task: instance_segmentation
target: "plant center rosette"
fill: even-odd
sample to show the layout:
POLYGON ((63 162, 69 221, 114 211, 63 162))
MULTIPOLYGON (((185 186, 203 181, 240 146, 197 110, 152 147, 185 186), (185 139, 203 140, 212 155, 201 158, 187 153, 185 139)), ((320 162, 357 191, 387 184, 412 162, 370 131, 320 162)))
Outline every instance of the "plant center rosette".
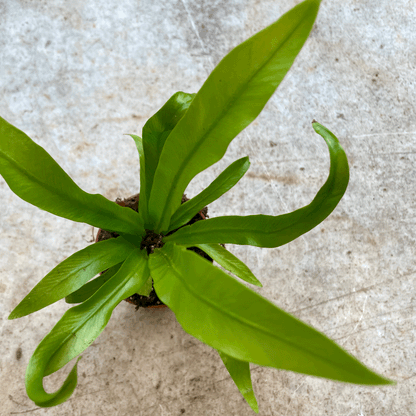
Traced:
MULTIPOLYGON (((148 296, 141 295, 137 293, 123 300, 129 303, 135 305, 137 311, 140 307, 149 308, 162 308, 166 306, 158 297, 152 283, 152 288, 148 296)), ((146 249, 148 254, 153 253, 155 248, 163 247, 162 236, 150 230, 147 230, 146 234, 143 238, 140 249, 146 249)), ((137 212, 138 212, 139 202, 139 194, 137 194, 124 199, 117 198, 115 202, 122 207, 127 207, 137 212)), ((95 239, 95 243, 113 238, 117 238, 119 234, 107 231, 103 229, 99 229, 95 239)), ((200 211, 189 221, 184 225, 190 225, 198 221, 204 220, 208 218, 208 208, 206 206, 200 211)), ((190 247, 188 249, 213 262, 212 258, 202 250, 197 247, 190 247)), ((182 198, 182 204, 190 199, 184 194, 182 198)), ((177 229, 168 233, 167 235, 173 234, 177 229)), ((99 274, 101 275, 105 273, 109 270, 105 270, 99 274)))

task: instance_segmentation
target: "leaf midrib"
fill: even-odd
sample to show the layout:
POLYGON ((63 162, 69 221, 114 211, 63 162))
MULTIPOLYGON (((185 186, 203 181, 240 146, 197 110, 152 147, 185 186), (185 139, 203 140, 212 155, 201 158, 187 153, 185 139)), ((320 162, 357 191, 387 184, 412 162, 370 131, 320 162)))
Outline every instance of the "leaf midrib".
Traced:
MULTIPOLYGON (((240 233, 246 234, 249 232, 258 234, 263 235, 271 235, 277 232, 282 232, 293 227, 293 223, 277 230, 272 231, 264 229, 251 229, 249 225, 239 228, 233 228, 225 226, 216 225, 215 227, 205 230, 204 229, 205 233, 227 232, 240 233)), ((200 234, 201 230, 191 230, 192 225, 191 225, 188 233, 185 234, 185 227, 183 236, 190 237, 200 234)), ((205 224, 209 224, 210 219, 207 219, 205 224)), ((251 216, 242 216, 238 218, 246 218, 251 216)), ((227 216, 215 217, 218 218, 227 218, 227 216)), ((277 218, 272 216, 265 215, 266 217, 277 218)), ((178 230, 178 238, 181 237, 178 230)), ((170 241, 174 242, 174 236, 170 241)), ((307 207, 303 207, 302 210, 307 207)), ((212 218, 213 221, 216 218, 212 218)), ((202 242, 197 244, 203 244, 202 242)), ((211 242, 206 244, 212 244, 211 242)), ((322 205, 321 203, 318 208, 322 205)), ((305 222, 306 220, 301 221, 305 222)))
MULTIPOLYGON (((166 253, 160 252, 167 260, 170 266, 173 270, 178 279, 191 294, 200 301, 216 311, 220 310, 231 319, 239 322, 255 329, 272 338, 277 338, 281 342, 288 345, 301 352, 305 352, 310 355, 317 358, 323 362, 332 364, 336 367, 351 374, 356 378, 356 374, 341 366, 339 364, 308 350, 303 349, 299 346, 291 341, 289 341, 275 334, 270 332, 266 329, 248 321, 240 316, 234 313, 220 309, 215 303, 202 297, 197 293, 182 279, 180 274, 175 267, 166 253)), ((336 345, 336 344, 324 335, 317 331, 319 335, 320 335, 330 343, 336 345)), ((351 358, 347 352, 343 351, 351 360, 351 358)), ((307 327, 310 329, 316 331, 312 327, 307 327)))
MULTIPOLYGON (((73 272, 69 273, 61 280, 57 282, 51 286, 49 286, 48 290, 52 290, 57 286, 61 284, 71 278, 82 269, 83 269, 85 273, 87 271, 85 269, 95 262, 99 261, 100 260, 104 257, 109 256, 107 255, 110 254, 105 252, 98 256, 100 257, 95 257, 91 259, 90 259, 89 263, 87 259, 87 264, 84 263, 84 264, 80 266, 73 272)), ((61 274, 66 274, 65 270, 63 270, 58 273, 61 274)), ((118 247, 116 244, 116 249, 120 250, 123 247, 118 247)), ((88 254, 86 257, 90 257, 88 254)), ((114 248, 111 249, 114 250, 114 248)), ((113 266, 108 266, 111 267, 113 266)))
MULTIPOLYGON (((228 188, 228 183, 230 179, 236 176, 235 170, 233 172, 226 176, 214 186, 211 187, 212 183, 199 194, 193 198, 181 205, 178 209, 172 216, 171 224, 169 226, 169 230, 171 230, 181 226, 181 225, 185 224, 188 217, 192 218, 198 211, 196 209, 197 205, 199 205, 201 200, 206 200, 212 197, 212 195, 225 188, 224 183, 226 183, 228 188), (180 212, 176 216, 174 219, 176 212, 180 212), (195 212, 195 214, 191 215, 192 212, 195 212)), ((233 187, 232 186, 223 192, 223 194, 233 187)))
MULTIPOLYGON (((70 194, 65 194, 61 192, 59 188, 55 188, 51 186, 46 182, 44 182, 25 169, 21 167, 21 165, 15 160, 2 151, 0 149, 0 155, 16 168, 26 176, 31 179, 39 185, 46 189, 48 192, 56 194, 62 198, 63 194, 65 198, 74 200, 75 201, 79 201, 70 194)), ((81 189, 79 187, 80 192, 86 192, 81 189)), ((78 187, 74 182, 70 185, 74 185, 78 187)), ((81 202, 83 205, 87 206, 89 205, 81 202)), ((69 176, 67 177, 72 181, 69 176)))
MULTIPOLYGON (((74 336, 76 336, 75 333, 79 331, 82 327, 86 325, 91 318, 92 317, 101 311, 104 306, 110 306, 107 299, 102 299, 102 303, 98 304, 97 307, 92 309, 91 311, 83 321, 72 330, 70 332, 63 340, 48 361, 45 368, 47 368, 49 364, 62 347, 66 344, 68 340, 74 336)), ((115 292, 120 293, 123 287, 131 280, 126 277, 125 276, 125 280, 121 281, 116 289, 112 291, 110 296, 115 294, 115 292)), ((112 296, 113 300, 117 296, 112 296)))
MULTIPOLYGON (((271 235, 277 232, 282 232, 293 227, 293 223, 287 225, 284 227, 273 231, 265 229, 251 229, 249 225, 242 228, 228 228, 223 226, 217 225, 211 229, 205 230, 206 233, 215 232, 235 232, 247 234, 245 233, 249 232, 254 233, 262 235, 271 235)), ((335 174, 333 180, 328 183, 328 181, 322 186, 327 188, 325 189, 326 193, 330 193, 335 186, 336 179, 335 174)), ((183 228, 184 232, 183 236, 191 237, 196 234, 199 234, 200 231, 196 230, 192 231, 192 224, 189 229, 189 232, 185 233, 186 228, 183 228)), ((314 207, 313 211, 308 214, 308 216, 312 214, 316 211, 320 209, 325 203, 327 199, 322 198, 322 201, 314 207)), ((282 214, 283 215, 289 215, 299 211, 307 209, 310 205, 314 203, 315 198, 309 205, 300 208, 290 213, 282 214)), ((264 215, 267 217, 278 218, 279 216, 264 215)), ((241 216, 238 218, 246 218, 251 216, 241 216)), ((206 220, 208 225, 210 220, 214 220, 216 218, 206 220)), ((225 218, 228 216, 215 217, 218 218, 225 218)), ((307 221, 307 219, 303 219, 301 222, 307 221)), ((175 241, 173 236, 171 241, 175 241)), ((251 215, 257 217, 259 215, 251 215)), ((180 233, 180 230, 177 232, 180 233)), ((180 238, 180 235, 177 237, 180 238)))
MULTIPOLYGON (((279 47, 262 66, 257 69, 244 85, 242 85, 238 90, 227 102, 225 106, 226 110, 224 112, 220 112, 221 115, 216 118, 211 124, 207 131, 203 135, 201 139, 195 145, 185 158, 184 158, 177 171, 172 182, 173 183, 178 183, 178 176, 181 176, 184 170, 184 166, 188 164, 189 161, 202 145, 205 141, 207 136, 229 112, 231 108, 231 104, 237 100, 241 96, 245 86, 251 83, 253 79, 274 57, 286 43, 287 41, 299 27, 303 22, 306 13, 299 24, 295 26, 294 30, 290 32, 290 34, 284 38, 284 40, 279 47)), ((159 227, 166 213, 168 204, 165 204, 157 227, 159 227)), ((166 200, 170 201, 172 199, 171 195, 177 187, 170 187, 166 200)), ((177 123, 179 124, 185 119, 187 114, 185 114, 183 118, 177 123)))
MULTIPOLYGON (((76 198, 71 192, 63 192, 63 190, 68 188, 65 186, 61 188, 56 188, 43 181, 25 169, 14 159, 7 155, 4 151, 0 150, 0 157, 3 157, 7 162, 15 167, 24 176, 30 179, 51 194, 65 200, 71 201, 75 204, 81 205, 83 211, 87 211, 92 214, 97 215, 97 211, 91 209, 89 205, 85 199, 76 198)), ((93 196, 83 190, 63 171, 63 173, 67 176, 66 180, 69 180, 71 184, 70 187, 76 187, 78 192, 82 193, 83 196, 87 198, 93 196)), ((100 212, 111 216, 115 214, 110 211, 105 207, 101 207, 102 211, 100 212)), ((76 222, 86 222, 81 220, 76 222)), ((111 222, 113 220, 108 218, 111 222)), ((125 218, 123 221, 127 221, 125 218)), ((60 168, 58 164, 58 168, 60 168)))

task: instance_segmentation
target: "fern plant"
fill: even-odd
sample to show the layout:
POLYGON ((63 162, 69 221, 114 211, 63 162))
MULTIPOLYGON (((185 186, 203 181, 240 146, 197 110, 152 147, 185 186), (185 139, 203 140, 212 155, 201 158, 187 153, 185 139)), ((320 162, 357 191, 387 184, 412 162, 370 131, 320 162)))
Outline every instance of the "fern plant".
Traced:
POLYGON ((10 314, 9 319, 23 317, 66 297, 68 302, 81 302, 68 310, 35 350, 26 370, 26 388, 28 396, 39 406, 47 407, 66 402, 77 385, 77 361, 59 390, 49 394, 43 387, 43 378, 58 370, 85 350, 105 328, 113 310, 120 301, 136 293, 146 296, 153 285, 159 298, 173 311, 184 330, 217 351, 238 388, 254 412, 258 409, 251 382, 249 363, 359 384, 387 384, 391 382, 371 371, 324 335, 280 309, 229 274, 187 248, 198 247, 238 278, 257 286, 262 286, 249 268, 222 246, 226 243, 278 248, 314 228, 333 211, 347 188, 349 174, 347 158, 337 139, 327 128, 316 122, 311 123, 314 129, 326 141, 330 157, 329 177, 310 204, 293 212, 278 216, 260 215, 217 217, 186 225, 194 215, 234 186, 249 168, 249 159, 245 157, 234 162, 202 192, 183 204, 181 198, 189 182, 199 173, 221 159, 232 139, 256 118, 291 66, 310 33, 319 8, 320 0, 305 0, 274 23, 233 49, 215 68, 197 94, 178 92, 145 124, 141 138, 134 135, 140 162, 140 199, 138 212, 122 207, 98 194, 89 194, 80 189, 43 148, 36 144, 24 133, 1 118, 0 123, 0 172, 12 191, 24 200, 55 215, 117 233, 119 237, 93 244, 75 253, 58 265, 41 280, 10 314), (95 279, 90 280, 105 269, 109 271, 95 279), (151 248, 145 241, 153 241, 151 248))

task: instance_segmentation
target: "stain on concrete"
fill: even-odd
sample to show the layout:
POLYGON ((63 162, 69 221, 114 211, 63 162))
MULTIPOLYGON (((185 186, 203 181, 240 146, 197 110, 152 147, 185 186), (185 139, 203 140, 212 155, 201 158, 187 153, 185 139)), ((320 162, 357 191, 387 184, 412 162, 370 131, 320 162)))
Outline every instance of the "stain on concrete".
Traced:
POLYGON ((289 176, 282 177, 273 175, 269 175, 264 173, 255 173, 251 171, 250 171, 245 174, 245 177, 249 178, 258 179, 268 182, 270 182, 274 181, 282 183, 286 185, 294 185, 299 183, 300 182, 298 177, 293 175, 289 176))

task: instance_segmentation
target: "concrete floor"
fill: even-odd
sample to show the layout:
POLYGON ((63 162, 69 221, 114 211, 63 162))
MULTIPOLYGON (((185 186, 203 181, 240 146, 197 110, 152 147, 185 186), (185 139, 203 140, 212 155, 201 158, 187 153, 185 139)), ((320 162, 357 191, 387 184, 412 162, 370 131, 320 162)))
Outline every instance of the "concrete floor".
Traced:
MULTIPOLYGON (((259 292, 272 301, 325 333, 377 372, 397 381, 397 385, 379 388, 348 385, 287 372, 252 366, 253 382, 262 415, 291 416, 407 416, 416 415, 416 310, 415 219, 416 87, 416 6, 412 0, 324 0, 314 30, 292 69, 257 120, 231 144, 224 160, 197 177, 188 188, 188 196, 200 191, 230 162, 248 154, 252 163, 248 174, 233 190, 210 206, 211 217, 226 214, 283 213, 308 204, 325 180, 329 164, 325 142, 313 132, 310 122, 315 118, 337 134, 347 153, 351 167, 351 181, 346 195, 332 215, 316 229, 282 248, 228 247, 243 259, 265 286, 259 292)), ((83 189, 112 199, 139 191, 138 162, 133 141, 123 133, 140 133, 144 122, 176 91, 196 92, 215 65, 231 48, 270 23, 299 1, 246 0, 210 1, 192 0, 58 1, 0 0, 0 114, 43 146, 83 189)), ((96 229, 61 219, 22 202, 0 179, 0 333, 0 414, 48 416, 252 415, 214 351, 183 332, 170 310, 138 310, 124 302, 117 307, 107 328, 82 356, 78 386, 72 398, 57 408, 39 409, 27 398, 24 387, 24 372, 33 350, 68 307, 63 301, 25 318, 7 322, 8 314, 34 285, 59 262, 92 242, 96 229)), ((66 376, 64 370, 47 378, 46 387, 52 388, 66 376)))

